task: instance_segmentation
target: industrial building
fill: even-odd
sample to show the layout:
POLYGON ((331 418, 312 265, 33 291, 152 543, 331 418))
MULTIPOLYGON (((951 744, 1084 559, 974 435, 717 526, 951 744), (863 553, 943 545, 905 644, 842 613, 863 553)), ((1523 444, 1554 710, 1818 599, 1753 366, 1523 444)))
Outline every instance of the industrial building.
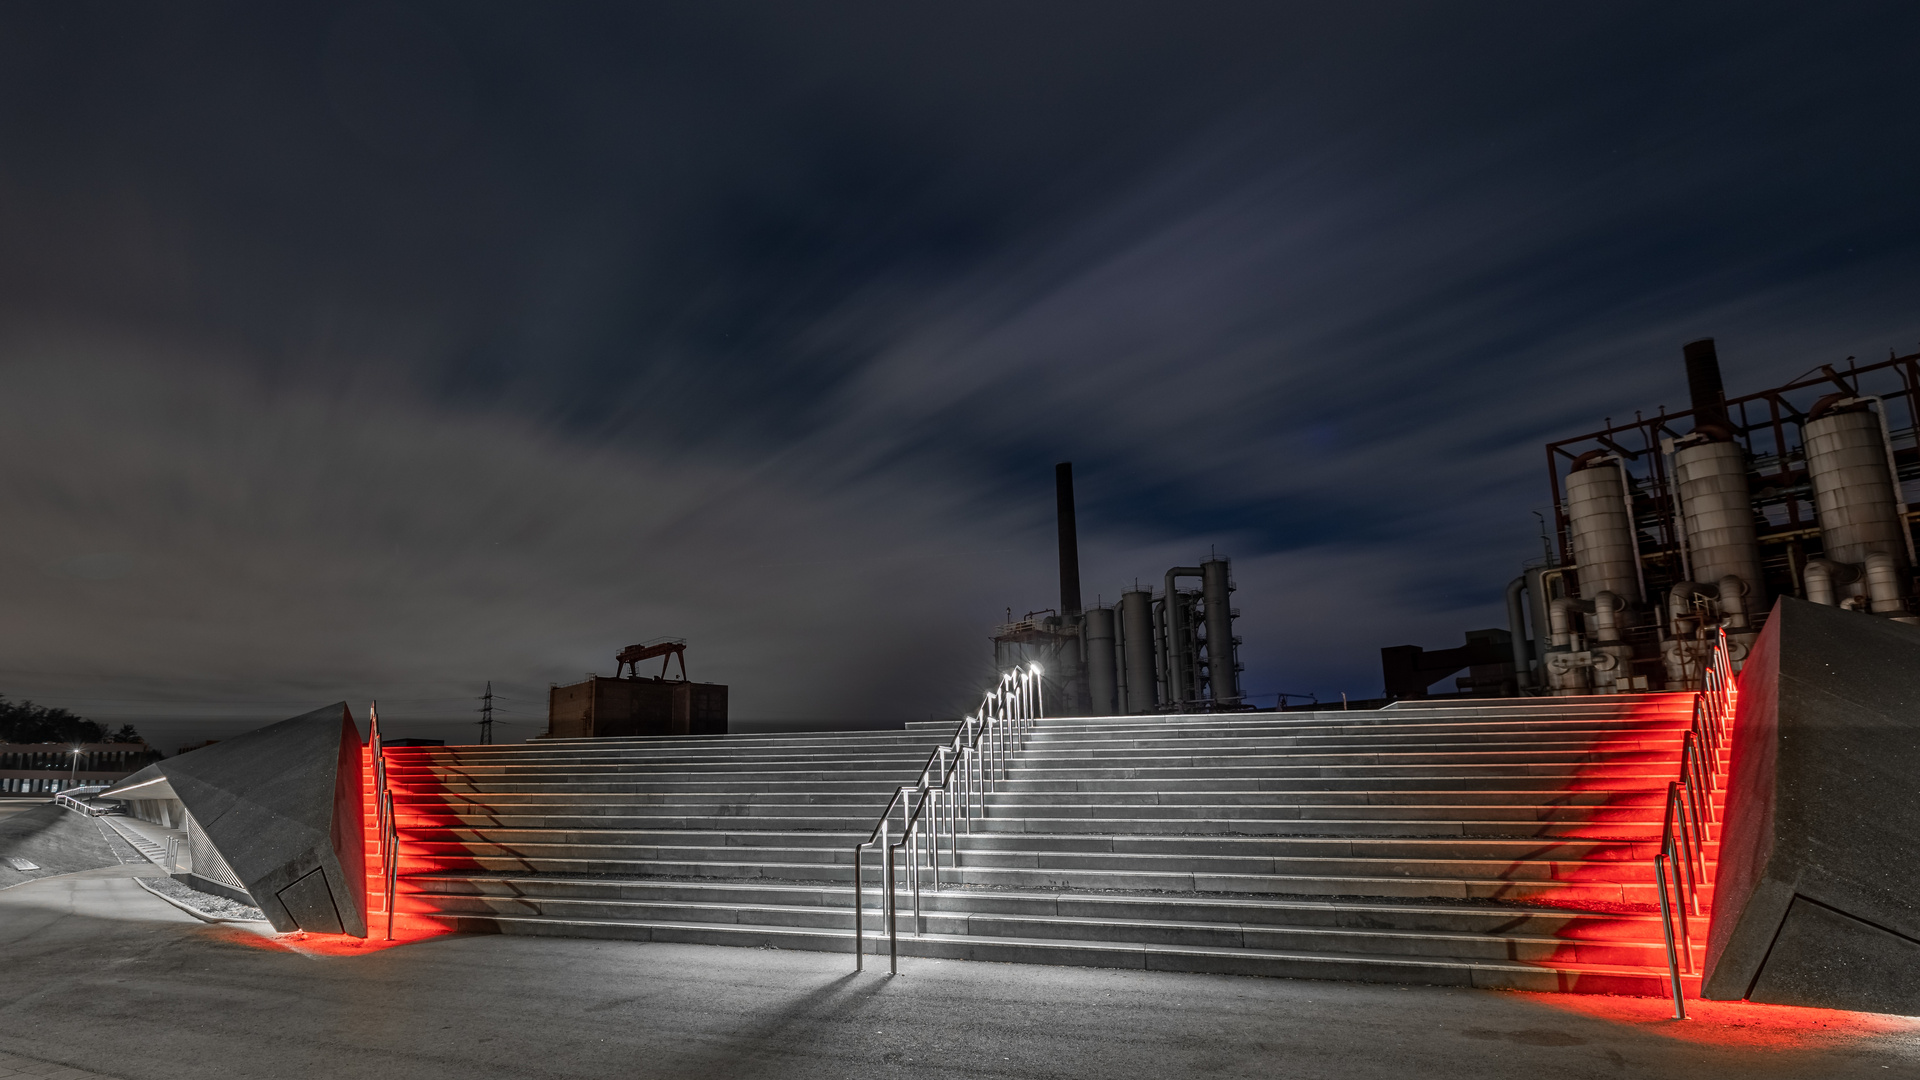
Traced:
POLYGON ((1213 555, 1196 565, 1167 568, 1160 591, 1135 587, 1124 591, 1116 604, 1083 608, 1071 463, 1060 463, 1055 468, 1061 605, 998 626, 993 638, 998 669, 1035 662, 1051 674, 1048 706, 1055 716, 1101 716, 1236 711, 1246 708, 1242 692, 1232 593, 1235 589, 1229 558, 1213 555), (1182 581, 1198 581, 1199 588, 1183 587, 1182 581))
POLYGON ((0 795, 54 794, 71 788, 105 785, 121 780, 162 756, 145 743, 110 742, 69 745, 62 743, 0 744, 0 795))
POLYGON ((1920 383, 1920 353, 1869 363, 1824 364, 1786 384, 1728 398, 1714 341, 1709 337, 1684 345, 1691 408, 1670 412, 1665 408, 1545 445, 1555 535, 1549 555, 1508 584, 1505 673, 1490 667, 1489 631, 1470 632, 1466 649, 1433 652, 1406 645, 1382 650, 1388 697, 1429 697, 1424 687, 1472 663, 1474 674, 1459 689, 1474 696, 1613 693, 1700 688, 1707 645, 1724 629, 1738 667, 1764 625, 1775 597, 1787 596, 1903 622, 1915 621, 1915 540, 1905 485, 1920 478, 1914 394, 1920 383))
POLYGON ((728 686, 688 681, 686 676, 684 640, 669 637, 627 647, 616 656, 616 677, 590 676, 580 683, 550 688, 547 738, 607 738, 611 737, 725 734, 728 716, 728 686), (662 660, 661 674, 642 678, 637 664, 654 659, 662 660), (681 678, 672 681, 666 677, 669 665, 677 659, 681 678))

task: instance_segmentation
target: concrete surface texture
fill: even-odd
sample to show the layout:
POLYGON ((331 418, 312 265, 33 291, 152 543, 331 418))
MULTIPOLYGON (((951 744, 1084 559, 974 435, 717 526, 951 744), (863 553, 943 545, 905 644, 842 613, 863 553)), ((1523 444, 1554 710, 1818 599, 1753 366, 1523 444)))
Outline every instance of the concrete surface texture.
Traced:
POLYGON ((117 865, 119 861, 97 821, 47 801, 42 801, 0 819, 0 858, 22 858, 34 864, 40 869, 21 871, 0 860, 0 890, 41 878, 105 866, 117 865))
POLYGON ((361 822, 360 736, 343 703, 337 703, 159 763, 130 778, 115 790, 131 789, 158 772, 276 928, 339 931, 365 936, 361 822))
POLYGON ((100 1074, 76 1069, 55 1063, 0 1052, 0 1080, 11 1080, 31 1078, 37 1080, 111 1080, 100 1074))
POLYGON ((35 882, 0 894, 0 953, 9 963, 0 987, 0 1052, 50 1075, 58 1066, 128 1080, 243 1077, 559 1078, 564 1077, 1189 1077, 1629 1077, 1883 1077, 1920 1075, 1920 1020, 1730 1003, 1698 1002, 1696 1020, 1670 1021, 1660 1000, 1391 986, 912 959, 898 978, 849 972, 846 955, 676 944, 453 934, 386 949, 354 939, 266 935, 202 924, 138 889, 129 876, 158 870, 130 866, 35 882))
POLYGON ((1920 805, 1913 796, 1920 767, 1920 627, 1786 598, 1779 601, 1742 674, 1704 993, 1707 997, 1920 1014, 1920 805))

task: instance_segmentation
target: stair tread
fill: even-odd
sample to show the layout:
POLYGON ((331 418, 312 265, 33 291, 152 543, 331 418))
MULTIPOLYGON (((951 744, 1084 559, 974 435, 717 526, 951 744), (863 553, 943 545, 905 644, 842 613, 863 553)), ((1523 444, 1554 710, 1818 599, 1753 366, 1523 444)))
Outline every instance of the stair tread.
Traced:
MULTIPOLYGON (((1252 947, 1183 945, 1152 942, 1117 942, 1094 940, 900 932, 901 943, 926 942, 1082 951, 1133 952, 1172 955, 1216 956, 1356 964, 1406 969, 1441 966, 1520 972, 1547 971, 1665 979, 1665 970, 1651 966, 1604 964, 1575 961, 1531 961, 1296 950, 1261 949, 1252 947)), ((543 923, 675 929, 706 932, 723 932, 731 928, 757 935, 836 938, 851 943, 855 936, 852 928, 722 924, 676 920, 563 918, 513 915, 462 916, 504 923, 543 923)), ((869 927, 864 936, 870 941, 884 941, 885 930, 869 927)))
MULTIPOLYGON (((1281 932, 1333 937, 1360 935, 1442 941, 1482 941, 1490 938, 1512 943, 1576 946, 1663 946, 1658 924, 1648 917, 1646 939, 1573 939, 1544 934, 1335 926, 1303 924, 1025 914, 928 910, 928 918, 991 920, 1080 927, 1135 928, 1230 931, 1264 933, 1281 932)), ((533 897, 463 894, 459 898, 560 906, 609 906, 695 908, 729 913, 748 912, 813 916, 823 911, 841 912, 846 909, 806 905, 785 905, 758 903, 729 903, 675 900, 631 900, 560 897, 533 897)), ((878 907, 870 903, 865 910, 870 919, 882 915, 878 907)), ((402 895, 418 898, 439 894, 410 893, 402 895)), ((520 914, 516 917, 550 917, 545 915, 520 914)), ((912 917, 903 910, 901 919, 912 917)))

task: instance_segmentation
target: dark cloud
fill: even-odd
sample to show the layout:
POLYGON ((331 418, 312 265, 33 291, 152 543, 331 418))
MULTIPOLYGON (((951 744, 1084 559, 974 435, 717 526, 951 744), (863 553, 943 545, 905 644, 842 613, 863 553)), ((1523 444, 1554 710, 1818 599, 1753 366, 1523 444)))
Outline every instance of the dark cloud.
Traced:
POLYGON ((1215 547, 1236 557, 1252 690, 1375 693, 1380 644, 1453 642, 1462 628, 1499 622, 1499 588, 1538 547, 1542 441, 1681 397, 1677 343, 1716 334, 1735 390, 1916 340, 1915 92, 1902 74, 1916 19, 1883 6, 1801 8, 1358 5, 417 5, 282 8, 19 4, 0 12, 0 519, 2 690, 113 716, 276 715, 325 697, 382 695, 401 716, 451 714, 490 677, 531 718, 549 681, 608 666, 618 645, 667 632, 691 637, 697 674, 733 683, 737 714, 768 720, 886 719, 956 708, 983 670, 988 624, 1051 597, 1049 464, 1071 457, 1079 468, 1087 593, 1108 595, 1215 547))

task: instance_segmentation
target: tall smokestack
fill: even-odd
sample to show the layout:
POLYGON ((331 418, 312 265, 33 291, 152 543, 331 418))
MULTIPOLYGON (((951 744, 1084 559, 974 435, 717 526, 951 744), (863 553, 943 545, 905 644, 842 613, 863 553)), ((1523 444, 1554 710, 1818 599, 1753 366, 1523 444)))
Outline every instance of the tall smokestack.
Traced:
POLYGON ((1730 428, 1720 369, 1714 339, 1704 338, 1685 344, 1683 349, 1696 430, 1706 425, 1724 429, 1730 428))
POLYGON ((1056 483, 1061 594, 1061 610, 1063 615, 1076 615, 1082 612, 1072 472, 1070 461, 1056 464, 1056 483))

